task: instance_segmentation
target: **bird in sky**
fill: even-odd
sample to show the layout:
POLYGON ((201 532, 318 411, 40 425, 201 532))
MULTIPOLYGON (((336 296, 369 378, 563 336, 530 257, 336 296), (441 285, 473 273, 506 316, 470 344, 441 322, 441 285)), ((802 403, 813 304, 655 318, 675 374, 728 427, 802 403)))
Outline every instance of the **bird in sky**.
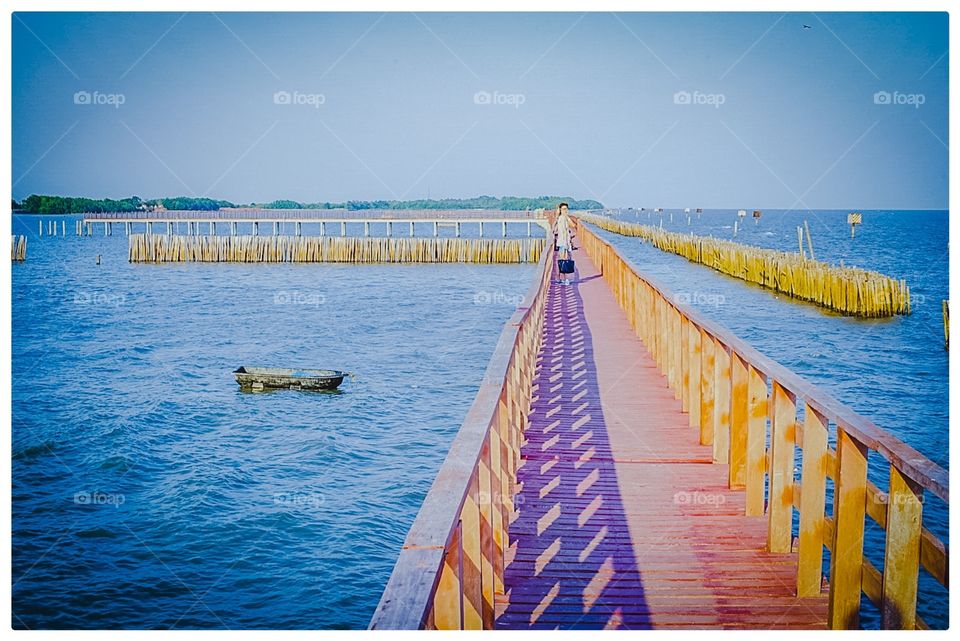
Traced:
POLYGON ((804 24, 802 26, 803 29, 811 29, 812 27, 810 25, 804 24))

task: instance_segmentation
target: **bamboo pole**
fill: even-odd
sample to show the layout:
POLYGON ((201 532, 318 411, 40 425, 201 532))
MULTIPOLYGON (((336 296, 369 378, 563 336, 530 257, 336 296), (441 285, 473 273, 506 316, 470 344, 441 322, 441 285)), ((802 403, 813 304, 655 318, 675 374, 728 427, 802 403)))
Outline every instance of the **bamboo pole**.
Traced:
POLYGON ((26 244, 27 240, 25 235, 15 235, 11 237, 11 257, 13 262, 23 262, 26 258, 26 244))

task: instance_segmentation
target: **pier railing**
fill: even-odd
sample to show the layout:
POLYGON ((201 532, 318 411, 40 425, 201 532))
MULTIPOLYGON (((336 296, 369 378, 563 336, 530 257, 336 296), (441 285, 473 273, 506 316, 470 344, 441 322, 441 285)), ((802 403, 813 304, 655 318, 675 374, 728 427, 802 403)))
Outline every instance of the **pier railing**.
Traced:
POLYGON ((827 580, 830 628, 858 628, 863 593, 880 609, 882 628, 925 628, 916 611, 921 568, 948 589, 948 546, 922 524, 925 494, 949 503, 948 474, 944 469, 793 372, 780 365, 678 299, 656 281, 640 274, 614 247, 584 224, 579 223, 581 245, 598 267, 641 340, 646 344, 703 443, 712 445, 714 462, 729 464, 729 487, 745 489, 747 515, 764 516, 768 523, 767 548, 774 553, 798 552, 796 590, 799 597, 820 595, 827 580), (868 516, 885 532, 882 571, 864 555, 865 526, 868 516), (885 492, 868 480, 868 456, 890 473, 885 492), (829 551, 829 573, 823 577, 824 550, 829 551), (799 515, 798 537, 793 537, 794 511, 799 515))
POLYGON ((508 528, 513 510, 513 495, 522 435, 530 404, 532 380, 541 337, 546 295, 552 272, 553 246, 541 253, 537 274, 522 304, 514 313, 501 334, 475 400, 463 422, 409 532, 369 627, 373 629, 491 629, 495 619, 495 595, 503 593, 504 552, 508 547, 508 528))
POLYGON ((408 210, 376 209, 358 210, 336 209, 278 209, 256 208, 227 208, 216 210, 165 210, 122 212, 94 212, 84 214, 84 221, 156 221, 179 220, 236 220, 240 221, 259 220, 360 220, 406 221, 413 220, 481 220, 488 221, 511 220, 537 220, 543 218, 542 210, 408 210))

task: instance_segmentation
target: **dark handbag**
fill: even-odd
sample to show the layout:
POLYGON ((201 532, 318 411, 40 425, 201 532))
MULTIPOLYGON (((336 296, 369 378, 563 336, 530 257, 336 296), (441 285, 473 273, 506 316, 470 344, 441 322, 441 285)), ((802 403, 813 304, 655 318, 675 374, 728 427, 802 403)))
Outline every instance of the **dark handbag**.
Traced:
POLYGON ((574 273, 575 269, 575 261, 572 259, 558 259, 558 267, 559 273, 564 274, 570 274, 574 273))

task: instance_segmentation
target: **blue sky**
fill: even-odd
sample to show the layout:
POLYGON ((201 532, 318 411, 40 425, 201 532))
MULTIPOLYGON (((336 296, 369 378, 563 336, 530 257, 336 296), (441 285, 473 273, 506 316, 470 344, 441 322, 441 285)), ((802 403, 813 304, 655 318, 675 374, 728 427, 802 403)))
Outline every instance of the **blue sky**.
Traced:
POLYGON ((598 199, 608 206, 840 208, 946 208, 948 199, 948 29, 946 13, 530 14, 457 14, 17 13, 13 15, 13 196, 41 193, 97 197, 205 195, 241 203, 286 198, 304 201, 559 194, 598 199))

